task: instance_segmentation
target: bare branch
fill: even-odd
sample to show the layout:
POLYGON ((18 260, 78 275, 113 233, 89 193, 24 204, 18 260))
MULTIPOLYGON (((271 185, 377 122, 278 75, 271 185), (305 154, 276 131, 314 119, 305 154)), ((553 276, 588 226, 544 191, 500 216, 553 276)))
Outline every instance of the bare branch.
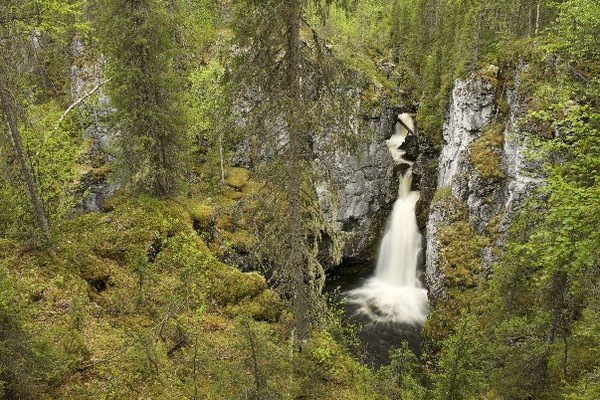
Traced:
POLYGON ((61 124, 68 114, 75 108, 80 104, 90 97, 95 93, 104 85, 112 80, 112 77, 111 77, 95 86, 92 90, 77 100, 69 106, 61 116, 58 121, 54 129, 54 131, 58 130, 61 124))

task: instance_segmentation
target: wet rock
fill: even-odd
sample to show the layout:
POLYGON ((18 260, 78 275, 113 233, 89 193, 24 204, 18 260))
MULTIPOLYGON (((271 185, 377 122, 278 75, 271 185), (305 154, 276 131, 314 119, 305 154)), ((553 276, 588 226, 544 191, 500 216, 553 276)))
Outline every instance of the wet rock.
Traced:
POLYGON ((406 152, 403 156, 404 159, 408 161, 414 162, 417 160, 419 153, 419 144, 417 136, 413 134, 409 134, 405 139, 404 143, 399 147, 406 152))

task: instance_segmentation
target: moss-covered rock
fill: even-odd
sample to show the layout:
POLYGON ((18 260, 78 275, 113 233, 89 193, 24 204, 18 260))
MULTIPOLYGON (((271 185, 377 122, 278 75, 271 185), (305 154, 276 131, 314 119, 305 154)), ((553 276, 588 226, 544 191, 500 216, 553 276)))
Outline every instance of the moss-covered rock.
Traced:
POLYGON ((487 239, 477 234, 469 223, 464 221, 458 221, 446 227, 440 227, 438 234, 439 240, 441 245, 440 250, 444 275, 450 288, 467 288, 474 287, 480 278, 481 262, 481 258, 480 254, 481 250, 487 242, 487 239))
POLYGON ((472 145, 470 156, 470 161, 474 168, 483 178, 490 179, 504 178, 504 173, 500 168, 504 126, 499 123, 492 123, 485 128, 482 134, 472 145))
MULTIPOLYGON (((218 260, 194 227, 196 221, 214 212, 209 199, 199 199, 193 205, 185 201, 117 197, 112 199, 112 212, 80 215, 58 227, 54 245, 43 248, 25 248, 15 241, 0 240, 0 308, 10 306, 12 311, 18 309, 26 337, 20 334, 20 341, 35 350, 38 361, 28 360, 34 366, 30 374, 41 386, 36 388, 36 398, 75 399, 102 398, 193 398, 196 391, 212 399, 241 398, 253 384, 247 333, 236 323, 238 316, 249 317, 253 331, 260 338, 258 356, 261 367, 268 371, 268 386, 277 393, 290 393, 295 397, 305 393, 311 398, 326 398, 336 392, 343 393, 335 398, 366 399, 354 393, 356 384, 362 388, 357 393, 368 393, 369 386, 360 380, 369 379, 369 370, 360 366, 332 341, 326 345, 334 349, 335 367, 315 367, 320 362, 309 353, 295 353, 294 358, 305 367, 292 372, 289 367, 290 314, 280 297, 269 288, 264 277, 257 273, 245 273, 218 260), (319 385, 310 385, 317 378, 319 385), (280 322, 282 313, 288 316, 280 322), (4 284, 3 273, 9 280, 4 284)), ((229 232, 239 239, 235 246, 252 246, 252 236, 243 228, 229 232)))
POLYGON ((253 247, 257 242, 257 238, 253 234, 248 231, 243 229, 240 229, 233 232, 224 232, 223 235, 224 238, 234 249, 243 254, 249 253, 253 247))
POLYGON ((230 311, 235 315, 246 315, 256 320, 263 321, 277 321, 283 309, 283 303, 280 297, 273 290, 264 290, 255 296, 242 301, 240 303, 230 307, 230 311))
POLYGON ((229 186, 239 191, 241 191, 247 184, 250 178, 250 173, 247 169, 243 168, 229 168, 226 172, 225 183, 229 186))
POLYGON ((188 207, 188 211, 193 221, 197 224, 197 228, 201 228, 205 229, 209 228, 214 221, 216 212, 216 208, 214 205, 208 204, 204 202, 191 202, 188 207))

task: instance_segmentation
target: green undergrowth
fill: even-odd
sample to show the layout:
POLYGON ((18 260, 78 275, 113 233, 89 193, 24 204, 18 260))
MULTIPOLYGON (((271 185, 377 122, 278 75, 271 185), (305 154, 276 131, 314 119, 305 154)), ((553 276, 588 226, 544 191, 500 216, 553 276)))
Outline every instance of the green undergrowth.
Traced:
MULTIPOLYGON (((368 387, 372 374, 347 355, 347 351, 325 331, 315 332, 303 352, 290 351, 292 317, 277 294, 268 288, 265 278, 257 273, 244 273, 220 261, 203 240, 204 229, 200 221, 223 218, 209 212, 210 201, 157 200, 153 198, 120 195, 111 200, 108 212, 82 215, 62 224, 53 244, 46 248, 27 248, 15 241, 0 240, 0 319, 4 328, 0 336, 0 393, 8 398, 67 399, 191 398, 206 399, 283 398, 326 398, 349 399, 376 398, 368 387)), ((247 190, 236 181, 236 189, 247 190)))
POLYGON ((249 254, 258 241, 257 232, 254 232, 248 214, 257 207, 257 199, 265 185, 253 178, 247 169, 230 167, 224 170, 224 181, 220 189, 207 196, 202 193, 210 193, 209 189, 200 184, 191 188, 192 200, 187 201, 185 207, 192 219, 194 227, 209 247, 210 251, 222 260, 230 259, 241 254, 245 255, 249 254))
POLYGON ((478 234, 468 221, 466 204, 455 197, 449 187, 442 187, 433 195, 432 206, 442 211, 446 223, 439 227, 437 234, 440 262, 439 267, 444 277, 445 297, 437 302, 430 313, 424 328, 425 346, 432 355, 441 350, 441 346, 445 339, 455 330, 463 315, 472 307, 476 307, 474 299, 476 293, 486 284, 482 268, 481 250, 490 243, 490 237, 478 234))

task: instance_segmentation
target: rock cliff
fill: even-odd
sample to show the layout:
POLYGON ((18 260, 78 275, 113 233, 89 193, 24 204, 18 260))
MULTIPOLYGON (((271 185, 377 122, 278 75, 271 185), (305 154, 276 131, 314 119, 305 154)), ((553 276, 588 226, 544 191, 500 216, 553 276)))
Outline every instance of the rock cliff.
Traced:
POLYGON ((535 162, 526 158, 526 139, 519 127, 518 120, 525 113, 519 97, 519 78, 515 79, 514 86, 499 92, 495 77, 474 75, 464 80, 457 80, 452 93, 449 111, 443 129, 444 144, 440 153, 437 174, 437 190, 432 203, 426 227, 425 279, 432 301, 445 297, 445 287, 443 248, 439 231, 460 220, 467 221, 481 242, 480 259, 484 276, 490 272, 490 264, 497 260, 498 250, 503 246, 506 232, 523 201, 542 181, 536 174, 539 169, 535 162), (501 110, 504 101, 506 110, 501 110))
POLYGON ((80 187, 82 198, 80 208, 86 211, 98 211, 103 208, 105 200, 114 194, 118 188, 118 184, 109 182, 107 175, 109 171, 107 163, 111 158, 109 150, 110 142, 116 134, 111 129, 107 120, 111 111, 110 100, 104 89, 104 85, 107 79, 104 75, 104 59, 95 55, 90 55, 90 49, 86 48, 81 39, 75 38, 71 46, 71 54, 74 61, 71 67, 71 96, 74 102, 81 100, 77 110, 86 119, 85 137, 89 142, 89 150, 85 155, 84 164, 89 167, 89 171, 82 177, 80 187))
MULTIPOLYGON (((329 138, 325 137, 314 142, 313 149, 315 156, 313 162, 315 171, 326 171, 322 179, 315 185, 318 201, 325 218, 339 229, 345 238, 345 245, 342 252, 345 262, 351 263, 372 261, 376 255, 375 246, 383 230, 387 214, 397 194, 398 182, 395 178, 394 164, 385 141, 390 138, 394 131, 397 114, 391 107, 383 107, 379 116, 371 118, 363 128, 357 128, 353 134, 359 139, 357 148, 352 151, 345 149, 331 152, 328 148, 329 138)), ((329 260, 326 264, 333 266, 333 262, 329 260)))

